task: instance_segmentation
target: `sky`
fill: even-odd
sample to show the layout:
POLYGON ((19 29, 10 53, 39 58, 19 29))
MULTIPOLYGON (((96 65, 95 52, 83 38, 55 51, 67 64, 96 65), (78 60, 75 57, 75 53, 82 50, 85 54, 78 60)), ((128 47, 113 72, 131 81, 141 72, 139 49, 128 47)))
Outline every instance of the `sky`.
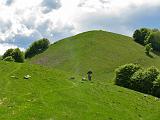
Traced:
POLYGON ((142 27, 155 28, 160 28, 160 0, 0 0, 0 55, 2 55, 7 49, 11 48, 15 48, 19 47, 23 51, 34 41, 43 38, 48 38, 52 42, 86 31, 95 30, 103 30, 122 34, 132 36, 134 30, 142 27))

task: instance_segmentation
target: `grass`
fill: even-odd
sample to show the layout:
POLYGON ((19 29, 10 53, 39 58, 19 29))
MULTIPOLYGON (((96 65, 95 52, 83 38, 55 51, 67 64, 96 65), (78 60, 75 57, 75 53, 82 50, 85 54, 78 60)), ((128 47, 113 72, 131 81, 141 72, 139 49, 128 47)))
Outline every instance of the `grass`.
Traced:
POLYGON ((114 70, 117 66, 127 63, 134 62, 146 67, 152 65, 159 67, 158 61, 160 57, 153 54, 153 58, 147 57, 144 53, 144 48, 134 42, 128 37, 116 34, 100 31, 95 31, 91 32, 88 32, 68 38, 52 45, 47 51, 39 55, 28 61, 29 62, 39 64, 41 65, 34 65, 29 63, 19 64, 0 61, 0 120, 159 120, 160 116, 160 101, 149 95, 145 98, 144 94, 120 87, 113 84, 114 70), (94 78, 93 82, 86 81, 82 81, 82 75, 85 75, 89 68, 94 71, 94 78), (29 80, 24 79, 25 74, 31 76, 29 80), (75 77, 75 79, 70 79, 71 77, 75 77))
POLYGON ((112 80, 114 76, 114 70, 119 66, 128 63, 136 63, 141 65, 144 67, 148 67, 153 65, 159 68, 160 68, 160 63, 159 65, 160 57, 154 54, 152 54, 153 58, 146 56, 145 52, 144 51, 144 47, 136 43, 129 37, 117 34, 107 32, 103 31, 89 31, 60 41, 55 44, 51 45, 51 47, 45 52, 31 59, 31 63, 44 65, 50 67, 67 71, 78 74, 81 76, 87 75, 86 74, 88 70, 92 70, 94 74, 94 78, 97 80, 112 82, 112 80))
POLYGON ((95 82, 81 81, 81 77, 74 75, 75 79, 71 80, 70 78, 73 74, 58 70, 50 69, 41 66, 26 64, 20 64, 12 63, 0 62, 1 70, 4 70, 3 74, 1 74, 0 79, 1 88, 0 89, 0 119, 3 120, 83 120, 133 120, 142 120, 140 119, 149 120, 158 120, 160 116, 159 111, 160 106, 160 102, 156 100, 153 96, 144 97, 144 95, 140 93, 129 90, 110 84, 102 84, 99 82, 95 82), (33 77, 26 81, 23 77, 28 74, 33 77), (10 76, 16 76, 14 78, 10 76))

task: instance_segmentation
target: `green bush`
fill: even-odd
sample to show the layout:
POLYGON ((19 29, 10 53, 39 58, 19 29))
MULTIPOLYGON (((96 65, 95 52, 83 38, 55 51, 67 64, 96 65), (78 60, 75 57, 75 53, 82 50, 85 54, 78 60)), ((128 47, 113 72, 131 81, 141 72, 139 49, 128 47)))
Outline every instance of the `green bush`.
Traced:
POLYGON ((129 88, 131 84, 131 79, 130 79, 133 74, 140 69, 142 68, 138 65, 132 64, 127 64, 122 66, 120 66, 117 70, 116 68, 116 73, 115 84, 117 84, 117 85, 129 88))
POLYGON ((151 30, 146 28, 140 28, 142 29, 138 29, 134 32, 133 37, 135 41, 143 45, 145 45, 145 42, 150 34, 151 30))
POLYGON ((132 89, 137 90, 137 91, 145 93, 150 94, 152 93, 153 83, 157 78, 158 74, 159 76, 159 71, 158 69, 154 67, 151 67, 145 70, 141 70, 137 72, 134 74, 133 75, 131 78, 132 83, 131 88, 132 89))
POLYGON ((2 55, 3 60, 8 61, 22 62, 20 63, 24 62, 24 53, 18 48, 14 49, 9 49, 5 52, 3 56, 2 55), (12 61, 12 59, 13 59, 13 60, 12 61))
POLYGON ((15 62, 18 62, 23 63, 24 61, 24 53, 22 51, 21 52, 19 48, 15 48, 17 49, 14 49, 12 53, 12 57, 14 58, 15 62))
POLYGON ((144 75, 144 71, 141 69, 142 70, 137 70, 139 71, 135 72, 131 78, 131 83, 130 88, 137 91, 142 91, 142 82, 143 84, 142 80, 144 75))
POLYGON ((149 44, 150 42, 153 48, 153 50, 158 51, 160 51, 160 32, 158 31, 159 32, 154 32, 151 34, 150 35, 147 40, 149 44))
POLYGON ((145 51, 146 55, 150 55, 150 53, 153 49, 151 43, 150 43, 146 45, 145 46, 145 51))
POLYGON ((155 81, 153 83, 153 87, 152 94, 155 96, 160 97, 160 74, 155 81))
POLYGON ((48 48, 50 44, 49 40, 44 38, 43 39, 33 42, 30 47, 26 50, 25 54, 25 58, 30 58, 45 51, 47 48, 48 50, 48 48))
POLYGON ((9 57, 4 57, 6 58, 2 60, 6 61, 13 62, 15 61, 13 57, 11 56, 7 56, 9 57))
POLYGON ((9 50, 5 50, 7 51, 3 54, 2 59, 5 59, 7 57, 12 56, 12 53, 14 49, 7 49, 9 50))
POLYGON ((115 84, 121 86, 134 90, 148 94, 151 94, 155 96, 160 97, 160 74, 159 70, 155 67, 154 66, 147 69, 143 69, 139 66, 134 64, 125 64, 127 65, 120 66, 120 67, 116 69, 116 73, 115 84))

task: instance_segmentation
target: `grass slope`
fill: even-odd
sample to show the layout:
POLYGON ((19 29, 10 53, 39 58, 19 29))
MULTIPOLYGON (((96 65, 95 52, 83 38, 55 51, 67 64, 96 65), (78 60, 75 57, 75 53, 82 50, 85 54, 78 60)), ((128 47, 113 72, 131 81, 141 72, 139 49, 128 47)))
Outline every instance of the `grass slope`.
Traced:
POLYGON ((144 47, 136 43, 129 37, 121 35, 103 31, 90 31, 71 37, 70 37, 60 41, 55 44, 51 45, 49 49, 43 53, 31 59, 31 63, 44 65, 47 66, 75 73, 77 73, 82 76, 86 74, 88 70, 92 70, 93 71, 95 80, 99 80, 104 81, 113 79, 114 75, 114 70, 119 66, 128 63, 136 63, 140 64, 145 67, 152 66, 150 65, 154 65, 159 68, 160 68, 160 63, 159 65, 160 57, 153 54, 153 58, 151 58, 145 55, 144 51, 144 47))
POLYGON ((129 90, 110 84, 102 84, 99 82, 95 82, 91 83, 86 81, 87 82, 82 82, 80 76, 75 76, 76 80, 72 80, 68 79, 73 75, 71 73, 67 73, 62 71, 51 69, 46 68, 41 66, 25 64, 8 63, 0 61, 0 73, 2 73, 0 76, 0 120, 159 120, 160 116, 160 102, 156 100, 153 96, 144 97, 144 95, 140 93, 129 90), (32 76, 29 80, 25 80, 23 77, 27 74, 32 76), (11 76, 16 76, 16 78, 12 78, 11 76))
POLYGON ((112 33, 101 31, 91 31, 74 36, 60 41, 53 45, 46 51, 30 60, 29 62, 47 66, 47 67, 29 64, 21 64, 4 62, 0 61, 0 120, 159 120, 160 116, 160 101, 156 100, 155 97, 149 96, 145 98, 143 94, 114 85, 107 81, 112 80, 114 74, 114 69, 118 66, 127 63, 132 63, 130 62, 138 63, 146 67, 152 65, 160 67, 158 63, 160 59, 159 56, 153 55, 155 57, 151 58, 147 57, 144 53, 144 48, 133 41, 128 37, 112 33), (94 82, 81 81, 81 77, 90 69, 94 71, 94 82), (25 80, 23 77, 28 74, 32 76, 29 80, 25 80), (69 79, 74 76, 74 80, 69 79), (16 78, 10 77, 12 76, 16 76, 16 78))

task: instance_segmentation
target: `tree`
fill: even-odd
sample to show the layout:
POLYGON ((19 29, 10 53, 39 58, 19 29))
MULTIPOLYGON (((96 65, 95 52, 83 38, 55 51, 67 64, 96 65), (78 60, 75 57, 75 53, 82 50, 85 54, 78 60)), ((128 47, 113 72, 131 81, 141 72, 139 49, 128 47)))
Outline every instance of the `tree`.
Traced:
POLYGON ((16 62, 20 62, 20 63, 24 62, 24 53, 22 51, 21 52, 19 48, 17 48, 13 50, 12 55, 12 56, 15 61, 16 62))
POLYGON ((142 29, 138 29, 134 32, 133 37, 135 41, 143 45, 145 44, 145 42, 150 34, 151 30, 146 28, 140 28, 142 29))
POLYGON ((25 58, 30 58, 45 51, 47 48, 48 50, 48 48, 50 44, 49 40, 44 38, 42 39, 41 39, 32 43, 28 49, 26 50, 25 54, 25 58))
POLYGON ((143 40, 141 38, 141 34, 140 30, 136 30, 133 35, 134 40, 137 42, 142 44, 143 42, 143 40))
POLYGON ((158 51, 160 51, 160 32, 158 31, 159 32, 154 32, 149 35, 148 39, 147 40, 149 44, 150 42, 153 48, 153 50, 158 51))
POLYGON ((150 55, 150 53, 153 49, 151 43, 150 43, 146 45, 145 46, 145 51, 146 55, 150 55))
POLYGON ((140 69, 142 68, 138 65, 132 64, 125 64, 127 65, 120 66, 120 67, 116 69, 116 73, 115 84, 117 84, 117 85, 125 87, 130 88, 131 83, 131 79, 130 79, 133 74, 140 69))
POLYGON ((13 53, 14 49, 7 49, 9 50, 5 50, 7 51, 3 54, 2 59, 5 59, 7 57, 12 56, 12 51, 13 53))
POLYGON ((24 62, 24 53, 18 48, 14 49, 9 49, 5 52, 3 56, 2 55, 3 60, 8 61, 22 62, 24 62))

